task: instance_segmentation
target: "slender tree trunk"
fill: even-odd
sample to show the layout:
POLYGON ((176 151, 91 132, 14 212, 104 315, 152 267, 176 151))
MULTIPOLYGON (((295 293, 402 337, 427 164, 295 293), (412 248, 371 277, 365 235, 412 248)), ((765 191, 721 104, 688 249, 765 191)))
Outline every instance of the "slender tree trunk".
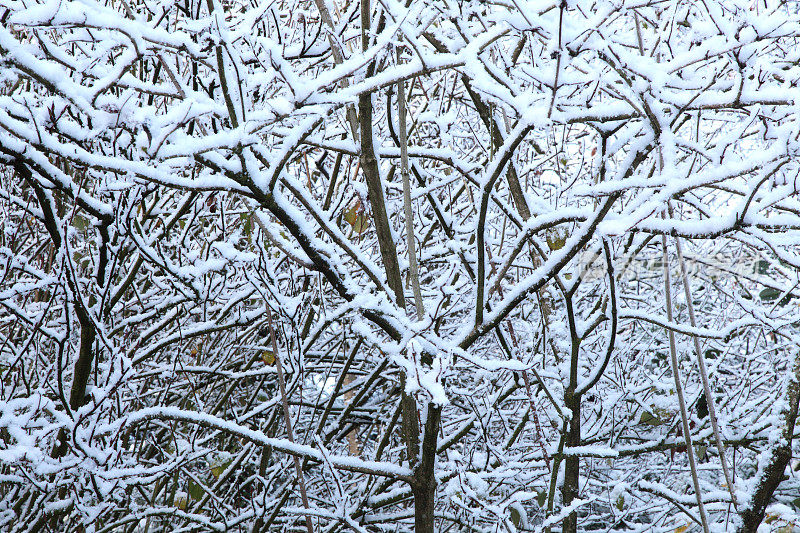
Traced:
POLYGON ((404 204, 406 235, 409 261, 409 275, 413 291, 417 321, 423 320, 425 312, 421 292, 416 252, 415 237, 413 227, 413 213, 411 201, 408 153, 408 140, 406 124, 406 112, 405 81, 400 81, 397 85, 398 112, 401 159, 401 173, 404 195, 404 204))
MULTIPOLYGON (((376 231, 379 246, 387 277, 388 285, 395 294, 397 304, 403 309, 405 304, 396 248, 392 234, 386 209, 383 189, 378 164, 373 145, 373 113, 372 96, 369 92, 360 94, 359 101, 360 143, 361 147, 360 162, 367 185, 372 216, 376 231)), ((369 0, 362 0, 361 9, 362 35, 362 46, 365 51, 368 47, 369 42, 370 14, 370 5, 369 0)))
MULTIPOLYGON (((272 315, 272 310, 268 308, 267 313, 269 324, 270 340, 272 347, 274 359, 285 423, 288 440, 293 443, 295 442, 291 417, 286 390, 285 379, 282 368, 281 355, 279 354, 272 315)), ((304 508, 308 510, 309 504, 304 477, 300 459, 296 454, 293 458, 298 485, 300 489, 301 499, 304 508)), ((314 533, 314 529, 311 515, 307 514, 305 518, 306 528, 308 533, 314 533)))
MULTIPOLYGON (((669 342, 670 360, 680 412, 687 456, 702 526, 704 533, 709 533, 708 520, 703 501, 697 471, 694 448, 692 442, 690 425, 680 375, 680 368, 677 353, 677 349, 674 331, 668 328, 667 332, 669 342)), ((666 236, 662 233, 663 273, 666 316, 669 323, 673 321, 669 259, 666 236)))
MULTIPOLYGON (((562 499, 564 507, 569 506, 578 497, 579 489, 580 456, 575 455, 567 455, 564 460, 564 478, 562 488, 562 499)), ((580 422, 581 396, 569 391, 565 396, 565 404, 572 412, 565 440, 565 447, 569 448, 581 446, 581 426, 580 422)), ((577 533, 577 513, 571 512, 562 520, 562 533, 577 533)))
POLYGON ((770 502, 775 491, 783 479, 785 470, 792 457, 792 443, 800 402, 800 353, 794 357, 793 375, 790 379, 785 395, 785 406, 783 410, 783 427, 781 431, 781 438, 774 446, 764 467, 760 469, 760 478, 747 506, 740 513, 741 523, 737 533, 756 533, 764 517, 766 509, 770 502))
MULTIPOLYGON (((492 115, 490 108, 481 98, 479 94, 473 90, 468 78, 462 76, 462 81, 477 111, 489 133, 495 147, 501 146, 504 141, 504 137, 501 132, 497 123, 492 115)), ((513 161, 509 161, 506 177, 515 206, 524 220, 528 220, 531 215, 518 175, 514 166, 513 161)))
MULTIPOLYGON (((709 382, 708 373, 705 362, 705 358, 698 335, 691 335, 692 339, 704 394, 708 408, 708 415, 715 439, 723 472, 731 499, 735 510, 739 509, 734 480, 728 468, 725 448, 717 420, 715 402, 709 382)), ((693 328, 697 327, 697 322, 694 310, 692 291, 682 251, 681 240, 677 235, 674 239, 679 263, 687 309, 689 314, 690 324, 693 328)), ((672 208, 668 201, 668 209, 672 217, 672 208)))
POLYGON ((94 357, 94 352, 93 347, 96 336, 95 329, 90 317, 80 304, 76 304, 76 312, 81 328, 79 355, 74 367, 73 381, 70 396, 70 407, 75 411, 86 403, 86 391, 94 357))
MULTIPOLYGON (((94 343, 96 336, 94 325, 88 315, 79 302, 75 302, 75 309, 81 329, 78 356, 73 369, 73 378, 69 400, 70 408, 75 411, 86 403, 86 391, 91 372, 94 355, 94 343)), ((51 454, 52 458, 59 458, 65 456, 67 449, 67 431, 62 428, 58 434, 55 446, 51 454)))
MULTIPOLYGON (((421 451, 417 403, 413 397, 402 392, 402 427, 409 463, 415 471, 411 485, 415 508, 415 531, 419 533, 434 533, 435 483, 435 463, 441 408, 432 404, 429 405, 421 451)), ((361 155, 361 167, 367 183, 371 209, 389 287, 394 291, 397 303, 401 308, 405 307, 398 257, 385 206, 383 190, 373 144, 372 115, 372 99, 370 93, 359 95, 359 111, 361 155)), ((369 44, 370 12, 370 0, 361 0, 362 49, 366 50, 369 44)), ((369 65, 368 76, 375 66, 369 65)))
POLYGON ((437 448, 441 411, 441 407, 430 403, 428 408, 421 454, 421 459, 415 470, 412 491, 414 496, 415 512, 415 533, 433 533, 435 522, 435 493, 437 484, 435 476, 435 460, 437 448))
MULTIPOLYGON (((565 295, 565 307, 571 340, 569 382, 564 394, 564 402, 569 411, 569 419, 566 424, 566 433, 564 437, 564 447, 568 449, 581 446, 581 396, 578 390, 580 351, 581 339, 577 329, 572 299, 571 295, 565 295)), ((568 454, 564 458, 564 477, 562 487, 562 506, 566 508, 572 504, 579 494, 580 456, 568 454)), ((562 533, 577 533, 577 513, 573 510, 562 520, 562 533)))
MULTIPOLYGON (((74 307, 80 327, 80 342, 78 350, 78 357, 74 365, 73 376, 69 400, 69 405, 72 410, 77 410, 86 403, 86 391, 91 372, 94 355, 94 343, 96 336, 96 330, 90 316, 81 301, 77 298, 79 289, 69 276, 67 281, 70 288, 76 296, 74 307)), ((30 169, 23 162, 19 161, 14 164, 15 169, 32 187, 43 215, 45 226, 55 249, 61 248, 61 235, 58 229, 58 221, 54 212, 49 198, 45 192, 34 179, 30 169)), ((51 455, 56 458, 61 457, 66 453, 66 432, 62 429, 58 435, 56 444, 51 455)))

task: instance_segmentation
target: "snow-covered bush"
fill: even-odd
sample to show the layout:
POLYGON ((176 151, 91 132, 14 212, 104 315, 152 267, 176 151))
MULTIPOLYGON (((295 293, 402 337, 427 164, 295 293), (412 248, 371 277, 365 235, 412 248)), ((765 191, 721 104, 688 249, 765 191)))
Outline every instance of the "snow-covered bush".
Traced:
POLYGON ((800 527, 795 428, 800 397, 800 203, 797 198, 800 143, 800 10, 794 1, 474 0, 276 0, 260 2, 201 0, 0 0, 0 529, 7 531, 464 531, 781 530, 800 527))

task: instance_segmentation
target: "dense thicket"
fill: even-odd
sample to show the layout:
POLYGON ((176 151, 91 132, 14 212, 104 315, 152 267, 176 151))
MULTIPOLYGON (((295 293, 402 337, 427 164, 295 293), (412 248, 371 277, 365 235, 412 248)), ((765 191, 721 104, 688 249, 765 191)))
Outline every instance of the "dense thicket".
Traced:
POLYGON ((0 529, 7 531, 370 531, 754 531, 800 529, 796 427, 800 389, 800 203, 798 199, 800 12, 796 1, 520 0, 291 0, 0 0, 0 529))

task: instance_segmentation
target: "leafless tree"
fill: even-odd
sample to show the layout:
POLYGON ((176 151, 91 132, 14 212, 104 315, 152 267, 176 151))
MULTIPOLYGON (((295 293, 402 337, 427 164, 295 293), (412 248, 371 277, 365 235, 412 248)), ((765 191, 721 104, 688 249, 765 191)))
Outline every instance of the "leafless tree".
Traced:
POLYGON ((154 531, 584 531, 789 530, 800 525, 796 426, 800 396, 800 204, 798 198, 800 10, 796 1, 645 1, 320 0, 308 1, 0 0, 0 528, 9 531, 149 532, 154 531))

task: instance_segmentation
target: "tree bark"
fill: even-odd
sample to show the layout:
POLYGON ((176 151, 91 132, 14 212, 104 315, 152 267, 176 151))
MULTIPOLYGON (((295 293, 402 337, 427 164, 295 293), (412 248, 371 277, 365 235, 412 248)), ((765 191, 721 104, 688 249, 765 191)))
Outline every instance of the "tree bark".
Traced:
MULTIPOLYGON (((564 478, 562 488, 562 499, 564 508, 568 506, 578 497, 579 487, 580 456, 570 454, 564 458, 564 478)), ((569 448, 580 446, 581 440, 580 412, 581 406, 581 397, 569 390, 565 395, 565 404, 572 412, 565 440, 565 446, 569 448)), ((571 512, 562 520, 562 533, 577 533, 577 513, 571 512)))
MULTIPOLYGON (((405 304, 396 248, 392 234, 386 208, 382 183, 373 144, 373 115, 372 94, 367 92, 359 95, 360 148, 361 146, 360 161, 361 167, 367 185, 371 210, 381 255, 386 273, 388 285, 394 293, 397 305, 404 309, 405 304)), ((366 50, 369 40, 368 31, 370 27, 370 9, 369 0, 362 0, 361 9, 362 35, 362 47, 366 50)))
MULTIPOLYGON (((87 310, 78 297, 80 288, 76 284, 71 276, 67 276, 67 282, 71 290, 76 297, 73 305, 80 327, 80 342, 78 350, 78 357, 74 366, 72 383, 69 400, 69 407, 73 410, 77 410, 86 403, 86 393, 94 356, 94 342, 96 338, 96 332, 95 327, 87 310)), ((47 194, 36 181, 27 165, 21 161, 16 161, 13 166, 22 178, 30 184, 33 189, 43 216, 45 226, 55 249, 61 248, 62 240, 58 227, 58 221, 47 194)), ((56 444, 51 454, 54 458, 62 457, 66 452, 66 432, 62 428, 57 436, 56 444)))
MULTIPOLYGON (((504 141, 504 137, 501 132, 497 123, 491 113, 490 107, 483 101, 478 93, 474 91, 467 77, 462 77, 462 82, 470 97, 477 111, 489 133, 495 147, 501 146, 504 141)), ((507 168, 506 176, 512 198, 517 209, 522 218, 527 221, 531 215, 517 172, 512 161, 510 161, 507 168)))
POLYGON ((435 493, 437 484, 435 476, 435 459, 436 455, 441 412, 441 407, 430 403, 428 409, 421 453, 421 459, 415 470, 414 479, 412 486, 415 508, 415 533, 433 533, 435 522, 435 493))
POLYGON ((413 212, 411 202, 408 151, 408 140, 406 124, 406 111, 405 82, 401 80, 397 85, 398 114, 401 157, 401 174, 403 186, 406 235, 409 261, 409 275, 413 291, 417 320, 421 322, 425 313, 421 292, 418 267, 416 255, 415 237, 413 227, 413 212))
POLYGON ((760 478, 748 505, 744 507, 740 513, 741 523, 737 533, 755 533, 764 518, 766 509, 770 502, 775 491, 783 479, 785 470, 792 457, 792 441, 797 418, 800 401, 800 353, 795 357, 793 372, 786 390, 783 414, 784 423, 781 432, 781 438, 772 450, 765 466, 760 469, 760 478))

